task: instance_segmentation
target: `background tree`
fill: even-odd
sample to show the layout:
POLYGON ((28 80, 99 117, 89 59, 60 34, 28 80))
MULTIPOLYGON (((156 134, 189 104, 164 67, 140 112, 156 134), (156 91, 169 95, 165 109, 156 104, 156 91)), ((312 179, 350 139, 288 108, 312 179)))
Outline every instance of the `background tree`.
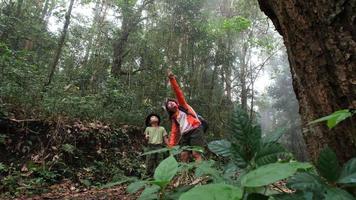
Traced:
POLYGON ((283 135, 281 142, 295 155, 298 160, 302 161, 306 161, 308 158, 304 139, 302 135, 301 120, 298 112, 299 108, 292 84, 292 79, 286 54, 285 51, 274 58, 267 67, 268 70, 272 79, 271 83, 266 92, 261 94, 256 103, 258 107, 258 112, 260 115, 262 128, 265 134, 282 131, 283 135))

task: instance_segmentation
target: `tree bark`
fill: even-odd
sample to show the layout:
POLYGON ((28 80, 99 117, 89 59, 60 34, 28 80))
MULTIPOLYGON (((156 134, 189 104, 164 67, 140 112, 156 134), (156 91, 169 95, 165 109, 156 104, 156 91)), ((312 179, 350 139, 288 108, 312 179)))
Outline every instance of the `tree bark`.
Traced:
POLYGON ((74 2, 74 0, 71 0, 70 3, 69 7, 65 16, 65 21, 61 36, 60 37, 58 44, 57 51, 56 49, 55 56, 53 62, 51 66, 49 75, 48 80, 45 84, 45 87, 49 85, 50 85, 51 81, 52 81, 53 77, 55 71, 60 58, 60 57, 67 33, 70 22, 71 14, 74 2))
POLYGON ((350 108, 356 108, 356 75, 355 71, 356 61, 356 44, 355 40, 356 32, 355 20, 356 6, 356 0, 305 0, 301 1, 293 0, 258 0, 262 11, 272 20, 278 32, 282 35, 287 49, 293 80, 293 87, 300 105, 299 111, 301 115, 304 129, 303 134, 312 160, 315 162, 321 149, 328 145, 335 151, 341 162, 344 162, 356 155, 356 141, 355 118, 346 120, 330 131, 323 123, 312 128, 306 124, 315 119, 328 115, 333 112, 341 109, 350 108))

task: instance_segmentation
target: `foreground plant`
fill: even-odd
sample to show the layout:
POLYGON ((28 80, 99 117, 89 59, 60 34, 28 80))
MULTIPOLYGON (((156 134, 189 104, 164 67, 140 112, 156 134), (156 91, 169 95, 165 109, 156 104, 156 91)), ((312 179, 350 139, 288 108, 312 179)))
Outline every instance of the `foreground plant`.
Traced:
POLYGON ((156 169, 154 175, 154 179, 152 180, 138 181, 133 183, 129 185, 127 189, 129 193, 134 193, 141 189, 141 188, 145 187, 139 198, 139 199, 143 200, 156 199, 164 199, 165 197, 165 190, 167 186, 176 174, 178 170, 178 163, 172 155, 171 155, 160 163, 156 169))

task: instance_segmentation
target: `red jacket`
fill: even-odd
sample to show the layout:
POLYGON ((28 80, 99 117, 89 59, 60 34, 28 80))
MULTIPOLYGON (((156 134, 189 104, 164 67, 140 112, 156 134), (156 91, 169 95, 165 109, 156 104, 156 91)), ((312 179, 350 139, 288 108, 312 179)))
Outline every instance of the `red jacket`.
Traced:
POLYGON ((201 124, 200 120, 198 118, 196 113, 190 105, 188 105, 185 99, 184 95, 177 82, 174 76, 173 76, 169 78, 171 85, 172 88, 176 96, 179 106, 181 106, 186 109, 189 114, 186 113, 180 110, 178 110, 174 115, 173 113, 172 119, 171 132, 169 140, 169 146, 171 147, 177 145, 182 135, 194 129, 198 128, 201 124))

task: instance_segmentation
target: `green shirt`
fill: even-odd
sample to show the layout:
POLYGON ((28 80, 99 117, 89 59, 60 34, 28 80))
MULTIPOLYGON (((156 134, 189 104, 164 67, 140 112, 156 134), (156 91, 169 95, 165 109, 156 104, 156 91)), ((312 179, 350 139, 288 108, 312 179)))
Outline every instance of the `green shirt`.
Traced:
POLYGON ((162 144, 163 142, 163 137, 168 135, 164 127, 160 126, 157 127, 148 127, 146 128, 144 133, 148 136, 149 141, 147 142, 150 144, 162 144))

